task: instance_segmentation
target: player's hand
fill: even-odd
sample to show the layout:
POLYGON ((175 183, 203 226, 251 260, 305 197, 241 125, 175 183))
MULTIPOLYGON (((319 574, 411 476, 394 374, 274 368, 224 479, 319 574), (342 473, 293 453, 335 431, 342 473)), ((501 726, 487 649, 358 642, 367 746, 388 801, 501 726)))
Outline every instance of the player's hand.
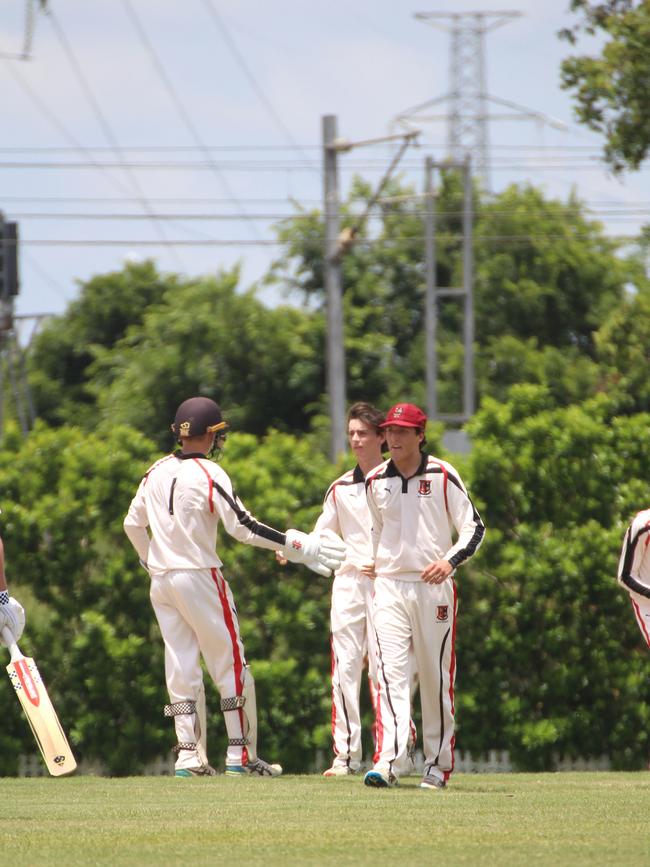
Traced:
POLYGON ((360 569, 360 572, 367 577, 373 580, 376 578, 375 566, 374 562, 369 562, 363 564, 360 569))
POLYGON ((284 566, 288 563, 288 559, 284 555, 282 550, 275 550, 275 556, 276 560, 279 565, 284 566))
MULTIPOLYGON (((13 635, 16 643, 22 635, 25 624, 25 613, 23 608, 17 600, 12 597, 8 597, 8 601, 4 602, 0 601, 0 635, 3 628, 7 627, 13 635)), ((0 641, 3 645, 5 643, 0 637, 0 641)))
POLYGON ((295 563, 301 563, 319 574, 327 577, 341 565, 346 555, 346 547, 342 539, 330 530, 306 534, 290 528, 286 533, 286 543, 281 552, 286 559, 295 563))
POLYGON ((428 565, 421 574, 421 578, 425 583, 432 584, 441 584, 452 574, 453 568, 447 560, 437 560, 428 565))

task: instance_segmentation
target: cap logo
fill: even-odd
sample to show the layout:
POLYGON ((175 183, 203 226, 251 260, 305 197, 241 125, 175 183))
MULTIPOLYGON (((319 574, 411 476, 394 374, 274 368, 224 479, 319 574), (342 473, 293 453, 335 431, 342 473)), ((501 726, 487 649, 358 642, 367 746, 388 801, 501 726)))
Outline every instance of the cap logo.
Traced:
POLYGON ((393 412, 393 416, 397 418, 401 417, 401 416, 403 412, 403 407, 401 406, 397 406, 394 410, 393 412))
POLYGON ((191 422, 187 421, 183 421, 185 422, 181 422, 179 426, 180 434, 189 434, 190 429, 191 425, 191 422))

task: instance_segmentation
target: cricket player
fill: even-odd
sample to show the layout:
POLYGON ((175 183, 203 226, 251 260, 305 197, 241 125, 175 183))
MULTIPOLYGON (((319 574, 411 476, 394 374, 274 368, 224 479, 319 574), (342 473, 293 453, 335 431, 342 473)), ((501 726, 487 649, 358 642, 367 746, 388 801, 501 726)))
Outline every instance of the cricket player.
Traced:
POLYGON ((412 645, 419 674, 425 766, 421 788, 443 790, 454 765, 454 710, 455 640, 457 601, 454 571, 477 551, 484 537, 485 527, 453 465, 424 453, 427 417, 415 404, 401 403, 391 408, 382 424, 391 458, 372 471, 366 480, 366 490, 372 525, 372 541, 376 576, 373 612, 377 649, 380 710, 375 765, 363 779, 367 786, 384 787, 396 784, 409 740, 409 649, 412 645), (457 531, 457 541, 452 541, 452 527, 457 531))
POLYGON ((625 534, 618 569, 618 582, 628 591, 636 619, 646 644, 650 649, 650 555, 647 550, 650 542, 650 508, 637 513, 625 534))
POLYGON ((2 629, 6 627, 10 630, 14 637, 15 641, 18 641, 22 635, 25 623, 25 614, 24 610, 18 601, 9 595, 8 587, 5 572, 5 567, 4 544, 0 536, 0 643, 5 644, 1 636, 2 629))
POLYGON ((207 760, 205 711, 200 654, 219 692, 229 740, 226 758, 226 775, 278 776, 283 771, 279 765, 269 764, 257 756, 257 719, 254 680, 246 661, 231 589, 221 572, 222 563, 216 552, 218 522, 239 542, 273 550, 280 546, 286 559, 303 564, 323 575, 329 575, 345 558, 345 544, 330 532, 305 534, 293 529, 283 533, 257 521, 245 508, 225 471, 207 458, 215 446, 222 447, 228 427, 217 404, 207 397, 193 397, 179 405, 172 428, 181 448, 154 463, 142 480, 124 522, 124 530, 151 577, 150 596, 165 645, 165 672, 170 701, 164 715, 174 717, 177 738, 175 776, 209 776, 216 773, 207 760))
POLYGON ((334 481, 326 493, 322 512, 315 525, 314 532, 328 529, 342 537, 347 546, 347 556, 333 578, 331 603, 331 622, 332 732, 335 760, 324 773, 325 778, 352 775, 359 770, 362 757, 360 700, 360 688, 364 658, 368 656, 368 677, 373 707, 376 695, 376 670, 371 613, 374 573, 370 535, 370 521, 365 492, 365 479, 369 471, 383 461, 382 446, 385 438, 379 426, 384 419, 383 413, 367 403, 357 402, 348 411, 348 441, 357 461, 356 466, 334 481))

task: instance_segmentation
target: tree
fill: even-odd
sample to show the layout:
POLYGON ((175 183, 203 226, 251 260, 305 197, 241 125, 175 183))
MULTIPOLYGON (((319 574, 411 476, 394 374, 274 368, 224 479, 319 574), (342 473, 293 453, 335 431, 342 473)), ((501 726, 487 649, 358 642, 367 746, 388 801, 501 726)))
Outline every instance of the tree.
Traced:
POLYGON ((122 271, 97 276, 82 284, 80 297, 71 303, 65 313, 48 321, 33 342, 28 355, 29 381, 39 417, 52 424, 88 424, 92 426, 97 422, 93 395, 88 390, 89 372, 97 347, 111 348, 123 337, 128 328, 139 324, 149 306, 159 301, 165 292, 176 284, 176 278, 172 276, 161 278, 151 261, 139 264, 127 263, 122 271))
POLYGON ((561 63, 562 88, 573 91, 577 104, 576 113, 580 122, 605 136, 604 154, 607 161, 616 172, 638 168, 646 157, 650 146, 650 120, 647 95, 650 88, 650 3, 646 0, 607 0, 593 4, 587 0, 572 0, 571 8, 582 15, 581 21, 574 27, 563 31, 559 35, 575 45, 580 34, 604 36, 605 41, 598 55, 570 56, 561 63))
POLYGON ((126 265, 124 272, 97 277, 82 287, 80 299, 37 338, 30 360, 30 378, 39 417, 54 424, 70 422, 91 430, 101 423, 126 423, 149 435, 164 449, 170 444, 169 427, 179 400, 197 392, 215 396, 234 426, 261 434, 270 426, 306 430, 311 416, 319 411, 324 379, 323 316, 286 306, 269 309, 256 298, 254 290, 238 292, 239 275, 237 269, 194 281, 159 275, 151 263, 141 266, 126 265))

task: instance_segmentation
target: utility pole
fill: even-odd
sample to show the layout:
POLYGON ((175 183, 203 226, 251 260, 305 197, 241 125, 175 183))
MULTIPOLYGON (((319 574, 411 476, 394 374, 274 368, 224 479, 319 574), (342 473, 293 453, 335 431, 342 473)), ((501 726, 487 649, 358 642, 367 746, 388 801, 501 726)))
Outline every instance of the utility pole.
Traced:
POLYGON ((332 430, 330 456, 334 463, 346 448, 345 412, 346 404, 346 381, 343 326, 341 258, 338 251, 340 230, 339 201, 338 153, 336 148, 337 130, 337 117, 332 115, 327 115, 322 118, 324 209, 325 219, 325 246, 324 279, 327 302, 327 387, 332 430))
POLYGON ((16 223, 6 221, 0 211, 0 436, 3 432, 6 407, 6 380, 13 397, 15 412, 23 434, 27 434, 34 422, 35 414, 27 379, 24 361, 24 353, 19 347, 16 332, 14 308, 14 299, 19 291, 18 252, 18 227, 16 223))
POLYGON ((454 163, 449 161, 435 162, 430 156, 425 159, 425 353, 427 410, 430 419, 464 425, 475 412, 474 333, 473 266, 473 200, 471 161, 468 154, 462 162, 454 163), (462 172, 463 180, 463 276, 462 287, 438 287, 436 271, 436 194, 434 180, 435 169, 443 170, 456 169, 462 172), (438 316, 437 303, 439 298, 462 298, 464 308, 463 323, 463 338, 464 352, 462 412, 449 414, 439 412, 437 394, 437 320, 438 316))
POLYGON ((414 18, 451 34, 450 71, 450 88, 447 93, 401 112, 394 120, 408 127, 409 123, 443 120, 447 121, 447 155, 452 162, 461 163, 469 152, 472 156, 473 162, 486 190, 490 190, 489 144, 488 120, 534 120, 565 131, 567 127, 562 122, 514 102, 491 95, 487 92, 485 34, 521 16, 520 11, 442 12, 416 12, 414 18), (428 114, 427 110, 444 103, 448 104, 448 111, 443 114, 428 114), (497 113, 489 113, 488 104, 496 105, 501 110, 497 113))
POLYGON ((344 255, 353 245, 367 222, 371 210, 406 150, 419 134, 419 130, 352 142, 337 136, 337 116, 327 115, 322 118, 324 209, 325 221, 324 284, 327 300, 327 386, 332 429, 330 455, 333 462, 346 450, 347 439, 346 420, 346 374, 345 367, 342 276, 341 262, 344 255), (340 230, 340 209, 338 166, 338 155, 358 147, 397 140, 401 141, 401 145, 381 179, 363 214, 358 217, 353 225, 340 230))

